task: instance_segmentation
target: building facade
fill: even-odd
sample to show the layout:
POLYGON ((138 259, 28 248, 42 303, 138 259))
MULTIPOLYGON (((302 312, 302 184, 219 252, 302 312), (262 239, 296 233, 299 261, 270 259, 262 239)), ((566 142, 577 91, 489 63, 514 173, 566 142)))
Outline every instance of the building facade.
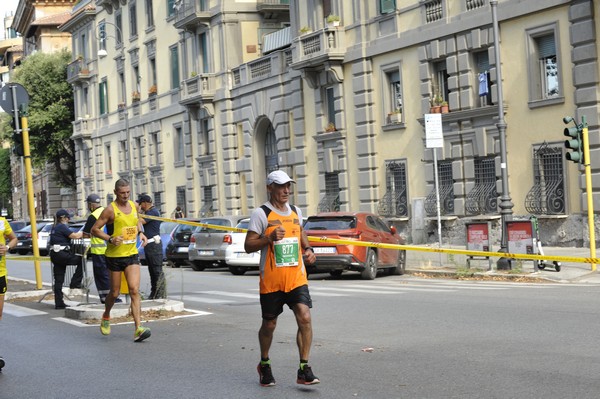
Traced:
MULTIPOLYGON (((110 201, 115 178, 131 178, 134 194, 150 193, 166 215, 177 205, 183 205, 187 215, 244 214, 267 199, 263 180, 270 170, 285 169, 296 181, 292 200, 308 214, 333 210, 363 210, 377 212, 399 228, 411 243, 437 241, 438 199, 444 243, 464 244, 466 222, 482 219, 491 223, 496 243, 499 238, 500 196, 507 195, 509 216, 520 220, 533 214, 539 217, 543 242, 555 245, 587 245, 585 181, 582 166, 565 160, 563 116, 585 117, 589 126, 592 174, 595 178, 600 170, 596 155, 600 144, 598 132, 598 2, 590 0, 550 0, 542 2, 471 0, 378 0, 374 2, 330 0, 264 0, 250 1, 182 0, 162 2, 97 0, 78 3, 64 29, 72 33, 74 59, 69 77, 75 88, 77 118, 73 137, 78 148, 79 208, 89 192, 98 192, 110 201), (442 114, 443 142, 439 149, 426 148, 425 116, 443 106, 450 111, 442 114), (499 88, 503 94, 506 162, 502 162, 501 133, 499 126, 499 88), (492 4, 496 7, 500 37, 494 38, 492 4), (507 175, 508 192, 503 194, 502 169, 507 175), (498 41, 501 64, 495 59, 498 41)), ((600 207, 596 181, 593 198, 594 210, 600 207)))

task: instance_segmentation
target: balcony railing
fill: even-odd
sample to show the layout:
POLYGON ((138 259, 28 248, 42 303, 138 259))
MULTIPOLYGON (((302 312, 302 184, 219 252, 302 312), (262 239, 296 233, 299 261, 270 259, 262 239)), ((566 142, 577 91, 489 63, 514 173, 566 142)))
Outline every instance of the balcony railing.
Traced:
POLYGON ((217 80, 215 74, 202 74, 189 78, 183 82, 183 88, 181 95, 180 103, 186 105, 201 102, 212 102, 215 94, 217 80))
POLYGON ((90 70, 88 66, 86 60, 78 58, 67 65, 67 79, 68 83, 74 83, 80 80, 88 80, 91 76, 90 70))
POLYGON ((257 10, 262 13, 270 13, 285 12, 289 12, 289 0, 257 0, 257 10))
POLYGON ((291 50, 277 51, 253 61, 242 65, 240 67, 233 69, 233 81, 234 87, 250 83, 254 81, 269 77, 276 76, 287 72, 291 59, 291 50))
POLYGON ((321 65, 325 62, 332 61, 343 61, 346 50, 344 30, 336 28, 326 28, 318 31, 302 35, 294 39, 295 44, 294 48, 292 68, 299 69, 321 65))
POLYGON ((77 120, 72 122, 73 126, 73 132, 72 139, 83 138, 90 138, 92 133, 96 128, 95 121, 97 120, 90 118, 80 118, 77 120))
POLYGON ((204 1, 200 0, 181 0, 181 4, 176 12, 174 26, 179 29, 190 29, 204 23, 208 23, 210 20, 210 14, 208 10, 205 6, 204 1))

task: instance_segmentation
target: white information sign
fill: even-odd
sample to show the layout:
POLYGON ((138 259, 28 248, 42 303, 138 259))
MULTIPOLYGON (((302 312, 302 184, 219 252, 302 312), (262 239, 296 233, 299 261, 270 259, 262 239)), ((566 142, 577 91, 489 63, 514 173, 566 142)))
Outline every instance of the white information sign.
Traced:
POLYGON ((442 114, 438 113, 432 114, 425 114, 426 144, 426 148, 443 148, 443 135, 442 118, 442 114))

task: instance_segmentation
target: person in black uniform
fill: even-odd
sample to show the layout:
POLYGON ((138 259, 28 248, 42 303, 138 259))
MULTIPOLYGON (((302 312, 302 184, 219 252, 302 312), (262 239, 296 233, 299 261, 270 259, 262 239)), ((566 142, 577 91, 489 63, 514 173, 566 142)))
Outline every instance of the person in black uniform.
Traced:
MULTIPOLYGON (((151 291, 148 299, 153 299, 166 298, 166 282, 162 267, 163 259, 163 250, 160 235, 160 231, 161 221, 149 219, 141 219, 143 224, 145 236, 148 238, 147 243, 144 249, 146 260, 151 281, 151 291)), ((153 205, 151 197, 146 194, 141 194, 137 201, 141 209, 145 215, 155 216, 160 217, 160 211, 153 205)))
POLYGON ((78 265, 70 283, 70 288, 82 288, 83 268, 81 256, 79 256, 70 252, 71 239, 77 239, 82 238, 83 233, 81 231, 77 232, 72 232, 69 227, 68 223, 70 216, 66 210, 61 209, 56 212, 55 222, 50 234, 49 244, 50 248, 50 258, 53 264, 55 309, 64 309, 66 306, 63 299, 62 289, 64 281, 67 265, 78 265))

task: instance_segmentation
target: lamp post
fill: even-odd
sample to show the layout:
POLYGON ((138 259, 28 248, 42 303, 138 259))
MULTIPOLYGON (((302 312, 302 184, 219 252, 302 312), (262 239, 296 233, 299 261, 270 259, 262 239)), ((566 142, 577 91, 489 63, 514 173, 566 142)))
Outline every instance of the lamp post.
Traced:
MULTIPOLYGON (((100 49, 98 52, 98 58, 105 58, 108 54, 105 48, 106 38, 111 37, 115 40, 115 50, 119 50, 118 57, 123 64, 123 72, 125 69, 125 47, 122 41, 123 37, 121 29, 116 24, 104 21, 97 26, 99 40, 101 44, 100 49), (118 35, 116 36, 112 36, 107 35, 105 25, 113 26, 118 35)), ((126 85, 126 77, 124 72, 123 74, 122 89, 122 107, 119 108, 119 113, 122 113, 124 117, 124 121, 126 137, 126 143, 125 150, 126 154, 127 175, 130 185, 130 198, 134 198, 134 190, 133 173, 131 161, 130 140, 130 136, 128 114, 127 94, 126 85)))
MULTIPOLYGON (((506 229, 506 222, 512 220, 512 209, 514 205, 511 200, 509 191, 508 178, 506 138, 506 131, 507 125, 505 121, 504 116, 501 64, 499 41, 499 29, 497 13, 497 0, 490 0, 492 15, 494 42, 494 48, 497 82, 498 108, 498 123, 496 124, 499 134, 499 138, 501 162, 501 174, 502 194, 500 198, 501 230, 502 231, 500 252, 507 252, 508 248, 508 239, 506 229)), ((507 258, 500 258, 497 262, 497 269, 503 270, 510 269, 510 263, 507 258)))

